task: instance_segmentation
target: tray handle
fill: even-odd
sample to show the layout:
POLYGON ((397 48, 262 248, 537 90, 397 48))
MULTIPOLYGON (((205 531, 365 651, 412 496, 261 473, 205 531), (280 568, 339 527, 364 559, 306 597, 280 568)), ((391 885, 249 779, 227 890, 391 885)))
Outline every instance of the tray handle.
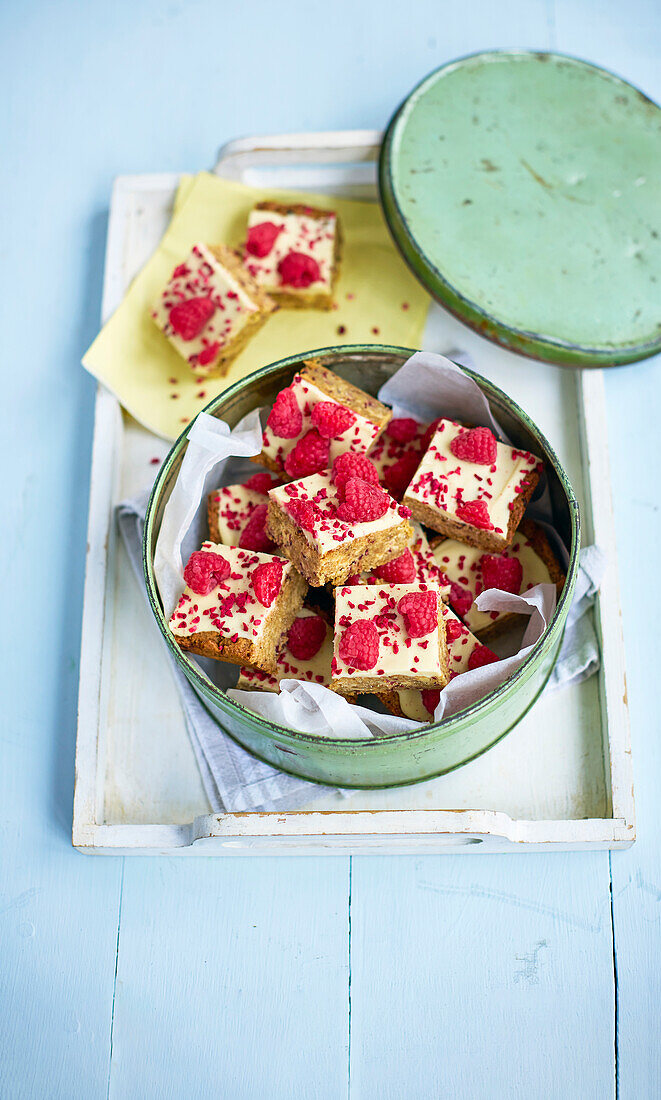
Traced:
POLYGON ((370 165, 370 172, 373 177, 373 164, 377 158, 383 134, 378 130, 349 130, 255 136, 232 140, 220 148, 213 172, 228 179, 245 181, 245 173, 249 170, 311 165, 370 165))

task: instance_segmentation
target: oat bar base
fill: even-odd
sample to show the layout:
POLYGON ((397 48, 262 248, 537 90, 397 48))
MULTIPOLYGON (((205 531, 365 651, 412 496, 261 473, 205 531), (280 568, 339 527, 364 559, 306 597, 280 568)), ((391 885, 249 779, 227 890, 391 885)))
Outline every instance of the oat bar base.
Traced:
POLYGON ((527 474, 529 484, 523 492, 517 495, 512 507, 507 530, 503 535, 487 530, 480 529, 459 521, 439 509, 432 507, 405 493, 401 502, 410 508, 414 519, 428 527, 440 533, 446 538, 451 538, 477 548, 496 553, 500 553, 509 547, 522 520, 528 503, 539 481, 539 473, 535 470, 527 474))

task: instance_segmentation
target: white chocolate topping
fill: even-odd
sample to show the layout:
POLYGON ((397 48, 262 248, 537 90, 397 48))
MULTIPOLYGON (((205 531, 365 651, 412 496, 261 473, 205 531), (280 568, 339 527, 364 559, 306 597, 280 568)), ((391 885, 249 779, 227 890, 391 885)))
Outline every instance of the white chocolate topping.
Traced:
POLYGON ((336 590, 335 642, 332 674, 337 677, 356 678, 387 676, 419 676, 422 680, 436 679, 444 683, 446 679, 443 642, 439 636, 438 623, 444 607, 438 588, 432 585, 413 584, 342 586, 336 590), (342 638, 347 627, 359 620, 371 620, 376 627, 379 639, 379 651, 376 663, 371 669, 363 671, 346 664, 340 656, 342 638), (431 591, 437 598, 438 618, 433 630, 421 637, 410 637, 406 620, 398 608, 399 601, 408 594, 418 594, 431 591))
MULTIPOLYGON (((310 658, 297 658, 290 652, 288 641, 276 656, 276 675, 272 676, 267 673, 247 667, 241 668, 237 688, 248 690, 258 690, 278 692, 280 680, 287 678, 313 682, 327 686, 330 682, 330 669, 333 652, 333 629, 323 620, 326 631, 325 638, 316 654, 310 658)), ((314 611, 304 607, 299 614, 298 619, 312 618, 317 619, 322 618, 314 611)))
POLYGON ((232 640, 247 639, 253 642, 263 634, 267 622, 278 610, 278 598, 268 607, 264 607, 257 598, 252 587, 251 578, 256 566, 279 560, 282 564, 282 586, 294 567, 284 558, 205 541, 200 549, 218 554, 228 561, 231 567, 231 574, 206 595, 201 595, 186 587, 170 620, 170 629, 174 635, 187 637, 199 633, 214 632, 232 640))
POLYGON ((486 506, 491 524, 490 529, 503 536, 507 532, 511 511, 518 494, 525 490, 528 476, 541 462, 536 456, 501 443, 497 443, 496 461, 491 466, 457 458, 450 449, 452 441, 467 430, 452 420, 441 420, 411 484, 406 493, 406 498, 413 498, 430 507, 445 513, 457 522, 471 524, 456 513, 463 503, 482 501, 486 506))
MULTIPOLYGON (((287 439, 275 434, 268 424, 264 427, 262 448, 264 453, 277 463, 279 468, 284 468, 284 460, 302 437, 315 426, 310 416, 316 404, 329 401, 337 404, 334 398, 297 373, 288 389, 295 395, 297 404, 302 414, 302 429, 296 437, 287 439)), ((362 454, 366 452, 375 438, 381 430, 381 426, 371 421, 352 409, 355 418, 353 423, 339 436, 330 440, 329 455, 329 466, 340 454, 350 451, 362 454)))
POLYGON ((244 326, 251 314, 259 311, 259 307, 249 296, 231 272, 224 267, 203 243, 197 243, 184 263, 178 265, 152 311, 154 321, 192 368, 203 373, 211 367, 224 346, 233 339, 244 326), (188 340, 172 326, 171 309, 192 299, 210 300, 213 309, 199 332, 188 340))
MULTIPOLYGON (((435 560, 441 569, 445 571, 450 582, 459 585, 469 593, 473 602, 484 588, 482 577, 481 560, 485 551, 471 547, 452 539, 446 539, 433 550, 435 560)), ((519 559, 522 567, 522 580, 520 592, 524 592, 535 585, 542 583, 551 583, 549 569, 520 530, 518 530, 510 547, 500 556, 519 559)), ((483 612, 472 606, 468 612, 461 616, 472 633, 478 633, 502 617, 502 612, 483 612)), ((454 602, 451 594, 450 603, 454 602)))
POLYGON ((285 291, 303 296, 327 290, 331 287, 337 230, 337 219, 335 215, 319 218, 298 214, 281 214, 269 210, 253 209, 248 217, 248 230, 264 223, 275 225, 280 230, 269 252, 263 256, 254 255, 247 246, 244 255, 244 264, 249 272, 261 287, 267 291, 285 291), (307 288, 299 288, 286 284, 278 270, 280 264, 290 252, 305 254, 315 260, 319 267, 319 279, 314 280, 307 288))
POLYGON ((315 546, 321 555, 351 541, 397 527, 407 518, 409 512, 390 497, 386 513, 377 519, 363 522, 341 520, 336 513, 339 501, 337 490, 331 479, 330 470, 270 490, 269 496, 298 523, 290 507, 293 501, 308 501, 314 505, 314 517, 311 522, 312 531, 299 524, 299 529, 309 543, 315 546))

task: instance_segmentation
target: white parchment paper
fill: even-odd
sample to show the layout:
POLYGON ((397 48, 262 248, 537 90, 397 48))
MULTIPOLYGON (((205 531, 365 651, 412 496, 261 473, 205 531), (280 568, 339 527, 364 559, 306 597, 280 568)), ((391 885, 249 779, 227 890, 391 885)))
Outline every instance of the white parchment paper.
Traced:
MULTIPOLYGON (((155 575, 166 615, 170 616, 184 587, 183 566, 192 552, 199 547, 206 536, 206 497, 214 488, 244 480, 256 467, 247 460, 261 451, 260 413, 255 409, 231 431, 225 423, 201 412, 189 432, 189 442, 177 480, 165 509, 155 553, 155 575)), ((235 667, 188 655, 217 686, 227 691, 228 696, 270 721, 311 735, 363 739, 415 729, 423 724, 352 704, 323 686, 295 680, 282 680, 280 694, 237 690, 232 686, 238 676, 235 667)), ((480 389, 455 363, 437 353, 417 352, 380 390, 378 397, 400 414, 426 423, 441 415, 490 428, 502 439, 507 439, 480 389)), ((539 585, 520 596, 491 589, 481 593, 476 602, 480 610, 509 610, 528 617, 528 623, 518 650, 498 662, 462 674, 442 690, 434 720, 447 717, 481 699, 519 668, 548 625, 556 606, 555 585, 539 585)), ((551 526, 552 518, 548 493, 542 486, 534 507, 535 518, 551 526)), ((568 557, 566 547, 562 547, 565 563, 568 557)), ((560 541, 553 530, 555 544, 560 541)))

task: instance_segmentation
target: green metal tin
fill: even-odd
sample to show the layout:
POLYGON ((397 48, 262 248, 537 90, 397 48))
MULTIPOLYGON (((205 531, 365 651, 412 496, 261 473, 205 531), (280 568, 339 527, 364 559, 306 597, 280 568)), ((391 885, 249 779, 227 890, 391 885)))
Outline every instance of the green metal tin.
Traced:
MULTIPOLYGON (((150 604, 169 650, 205 706, 229 735, 258 757, 287 772, 332 785, 365 788, 376 788, 413 782, 441 774, 463 764, 492 746, 519 721, 540 694, 552 669, 561 641, 576 581, 580 534, 579 509, 571 485, 548 441, 524 412, 496 386, 475 373, 467 371, 485 393, 496 415, 515 444, 531 450, 545 459, 555 521, 570 551, 567 580, 549 628, 516 674, 478 703, 447 720, 410 733, 359 742, 306 735, 270 723, 227 698, 175 643, 164 615, 154 578, 153 559, 163 511, 178 474, 187 444, 187 430, 176 441, 158 473, 147 508, 143 548, 144 569, 150 604)), ((373 394, 412 354, 411 350, 375 344, 327 348, 309 353, 349 381, 373 394)), ((251 409, 272 404, 277 392, 290 382, 303 357, 290 357, 256 372, 231 387, 207 406, 206 411, 233 426, 251 409)))
POLYGON ((624 364, 661 351, 661 109, 641 92, 613 74, 582 61, 557 54, 512 50, 476 54, 442 66, 419 84, 396 112, 386 131, 379 164, 379 187, 386 220, 403 257, 434 298, 481 334, 513 350, 558 364, 594 367, 624 364))

